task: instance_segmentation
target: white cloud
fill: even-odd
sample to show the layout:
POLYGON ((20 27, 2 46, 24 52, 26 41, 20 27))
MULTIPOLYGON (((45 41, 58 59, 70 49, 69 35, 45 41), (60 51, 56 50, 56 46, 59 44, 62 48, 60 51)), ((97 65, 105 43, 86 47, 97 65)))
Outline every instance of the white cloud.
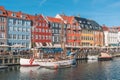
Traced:
POLYGON ((48 0, 43 0, 40 2, 40 6, 41 6, 48 0))
POLYGON ((79 2, 81 0, 73 0, 74 5, 75 4, 79 2))

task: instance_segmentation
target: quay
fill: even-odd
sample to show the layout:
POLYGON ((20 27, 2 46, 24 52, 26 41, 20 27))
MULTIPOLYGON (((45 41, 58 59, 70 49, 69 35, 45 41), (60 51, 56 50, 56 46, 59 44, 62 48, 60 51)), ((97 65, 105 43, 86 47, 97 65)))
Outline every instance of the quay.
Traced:
MULTIPOLYGON (((5 55, 0 55, 0 66, 4 66, 15 65, 20 65, 20 57, 22 57, 26 58, 30 56, 31 55, 33 54, 29 52, 27 52, 23 54, 23 51, 22 53, 13 55, 8 54, 8 55, 3 54, 5 55)), ((89 49, 91 48, 87 48, 85 49, 81 49, 77 50, 77 52, 76 59, 79 60, 87 60, 87 56, 90 55, 99 55, 101 51, 100 49, 91 49, 93 48, 89 49)), ((120 57, 120 50, 118 49, 109 49, 108 52, 109 53, 114 57, 120 57)), ((103 48, 102 51, 104 50, 103 48)))
POLYGON ((7 66, 12 65, 19 65, 20 63, 20 56, 18 55, 0 55, 0 66, 4 66, 2 65, 6 66, 9 65, 7 66))

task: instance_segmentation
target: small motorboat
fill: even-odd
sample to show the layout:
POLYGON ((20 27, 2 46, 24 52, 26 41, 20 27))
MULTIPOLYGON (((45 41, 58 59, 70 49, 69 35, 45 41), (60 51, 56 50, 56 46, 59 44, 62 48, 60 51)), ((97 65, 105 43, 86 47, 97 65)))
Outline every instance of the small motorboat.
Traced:
POLYGON ((98 60, 101 61, 112 60, 113 58, 111 54, 107 53, 104 53, 102 51, 98 57, 98 60))

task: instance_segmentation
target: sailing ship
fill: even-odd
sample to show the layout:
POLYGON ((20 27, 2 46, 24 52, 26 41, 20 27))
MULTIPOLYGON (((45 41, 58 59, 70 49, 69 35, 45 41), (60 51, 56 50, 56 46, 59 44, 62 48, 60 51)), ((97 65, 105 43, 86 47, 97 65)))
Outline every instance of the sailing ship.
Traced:
POLYGON ((25 57, 20 57, 20 65, 23 66, 38 66, 40 65, 35 62, 37 58, 34 58, 38 55, 35 55, 37 51, 35 48, 33 51, 33 55, 32 56, 28 55, 27 57, 25 54, 25 57))
POLYGON ((35 62, 38 63, 41 67, 50 68, 54 68, 52 69, 61 68, 70 67, 71 65, 76 63, 76 61, 74 60, 76 60, 74 55, 70 54, 72 55, 66 56, 65 42, 64 39, 65 41, 64 37, 65 39, 64 30, 64 26, 62 22, 61 33, 60 37, 61 39, 61 47, 63 51, 64 52, 59 53, 59 55, 57 56, 53 56, 52 58, 48 58, 48 56, 46 60, 46 58, 39 59, 35 62))

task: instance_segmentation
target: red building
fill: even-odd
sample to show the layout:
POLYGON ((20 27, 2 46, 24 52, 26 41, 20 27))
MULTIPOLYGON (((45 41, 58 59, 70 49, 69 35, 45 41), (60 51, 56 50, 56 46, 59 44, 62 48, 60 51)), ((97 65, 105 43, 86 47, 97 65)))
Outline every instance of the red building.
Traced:
POLYGON ((35 44, 37 46, 35 47, 46 46, 51 46, 51 39, 52 35, 49 24, 48 23, 43 15, 37 15, 35 16, 31 16, 31 18, 33 23, 32 26, 33 24, 32 29, 32 46, 33 48, 35 44))
POLYGON ((66 31, 66 44, 69 46, 80 46, 81 38, 81 30, 78 23, 75 19, 74 16, 58 15, 56 15, 56 18, 59 18, 64 21, 64 24, 65 22, 67 26, 66 31))
POLYGON ((7 44, 7 27, 6 29, 7 25, 7 11, 3 8, 5 7, 0 6, 0 45, 7 44))

